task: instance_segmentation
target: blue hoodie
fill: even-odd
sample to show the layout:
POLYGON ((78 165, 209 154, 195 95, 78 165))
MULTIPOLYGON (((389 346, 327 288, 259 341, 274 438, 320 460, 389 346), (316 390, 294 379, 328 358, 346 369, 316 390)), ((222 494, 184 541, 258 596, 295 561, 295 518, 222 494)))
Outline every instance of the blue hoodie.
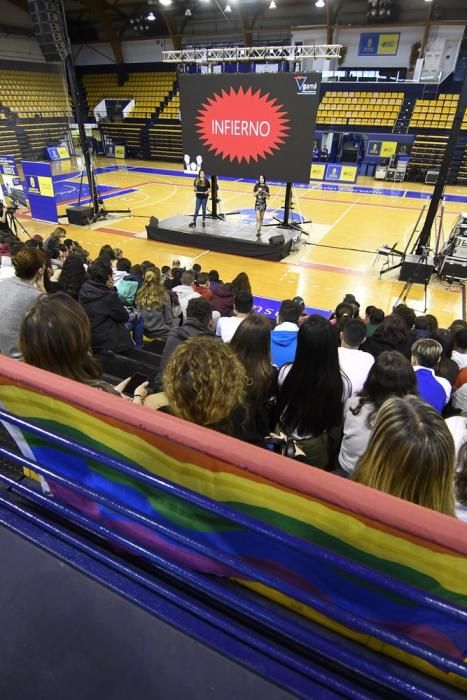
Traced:
POLYGON ((295 358, 297 343, 298 325, 288 322, 277 325, 271 334, 271 346, 272 364, 279 368, 286 363, 293 362, 295 358))

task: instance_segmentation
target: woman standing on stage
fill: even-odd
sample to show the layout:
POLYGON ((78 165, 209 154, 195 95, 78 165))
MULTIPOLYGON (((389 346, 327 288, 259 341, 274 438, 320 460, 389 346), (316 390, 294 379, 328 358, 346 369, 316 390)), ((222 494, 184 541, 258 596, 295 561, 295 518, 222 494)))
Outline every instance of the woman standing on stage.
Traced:
POLYGON ((192 227, 196 226, 196 221, 201 207, 202 209, 202 225, 205 227, 206 211, 210 188, 210 181, 206 178, 204 170, 200 170, 197 177, 194 181, 194 189, 196 198, 195 213, 194 211, 193 221, 188 225, 192 227))
POLYGON ((261 174, 258 179, 257 183, 255 184, 253 193, 255 197, 257 239, 261 236, 261 226, 262 226, 266 209, 266 201, 270 196, 270 192, 264 176, 261 174))

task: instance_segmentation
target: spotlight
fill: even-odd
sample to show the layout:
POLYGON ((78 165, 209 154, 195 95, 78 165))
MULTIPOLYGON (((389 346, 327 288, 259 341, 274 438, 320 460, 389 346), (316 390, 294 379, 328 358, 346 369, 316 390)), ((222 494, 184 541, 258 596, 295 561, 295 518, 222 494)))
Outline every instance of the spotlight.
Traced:
POLYGON ((271 0, 269 7, 270 10, 278 8, 277 7, 275 0, 271 0))
POLYGON ((159 0, 159 3, 164 6, 170 6, 172 4, 172 0, 159 0))
POLYGON ((232 11, 231 7, 229 3, 227 3, 225 7, 225 13, 231 13, 232 11))
POLYGON ((325 7, 325 3, 324 0, 318 0, 315 2, 315 6, 318 8, 322 8, 325 7))
POLYGON ((156 17, 153 11, 150 11, 146 18, 148 21, 152 21, 151 22, 156 20, 156 17))
POLYGON ((185 16, 187 17, 191 17, 192 16, 192 12, 191 12, 190 8, 187 8, 185 12, 185 16))

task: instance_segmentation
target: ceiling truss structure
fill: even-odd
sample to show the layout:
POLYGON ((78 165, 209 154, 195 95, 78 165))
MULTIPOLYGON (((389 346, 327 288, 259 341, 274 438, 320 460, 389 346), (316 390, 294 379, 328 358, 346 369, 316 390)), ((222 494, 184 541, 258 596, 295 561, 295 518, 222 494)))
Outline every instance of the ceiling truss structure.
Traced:
POLYGON ((340 58, 341 44, 324 44, 322 45, 296 46, 227 47, 204 49, 200 48, 186 49, 177 51, 171 50, 163 51, 163 62, 180 64, 195 63, 206 63, 260 61, 279 61, 294 62, 309 58, 314 59, 327 59, 340 58))

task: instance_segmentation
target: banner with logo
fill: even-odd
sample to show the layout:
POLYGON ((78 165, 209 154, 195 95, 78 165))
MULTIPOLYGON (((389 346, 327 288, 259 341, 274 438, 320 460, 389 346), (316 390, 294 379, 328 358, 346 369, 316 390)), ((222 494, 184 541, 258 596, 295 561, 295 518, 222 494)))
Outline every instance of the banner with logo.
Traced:
POLYGON ((359 49, 358 56, 380 56, 397 55, 400 37, 400 32, 391 33, 365 32, 360 34, 359 49))
POLYGON ((21 190, 22 188, 21 182, 17 166, 15 157, 7 155, 0 154, 0 182, 1 186, 0 191, 0 196, 3 202, 4 195, 10 195, 12 190, 12 189, 21 190))
POLYGON ((312 164, 310 172, 310 180, 317 180, 330 182, 353 183, 356 181, 358 173, 358 167, 354 165, 323 163, 316 162, 312 164))
POLYGON ((52 175, 52 168, 50 163, 23 161, 22 165, 32 218, 51 222, 58 223, 58 215, 52 175))
POLYGON ((50 160, 55 161, 70 159, 70 155, 67 148, 63 146, 58 147, 46 147, 46 152, 47 156, 50 160))
POLYGON ((183 147, 186 162, 195 163, 209 174, 255 178, 262 174, 268 179, 295 182, 308 182, 311 164, 316 116, 319 100, 320 75, 316 73, 302 73, 256 74, 242 74, 202 75, 179 75, 181 106, 183 147))
POLYGON ((367 155, 373 157, 390 158, 396 153, 398 145, 397 141, 389 141, 369 140, 367 147, 367 155))

